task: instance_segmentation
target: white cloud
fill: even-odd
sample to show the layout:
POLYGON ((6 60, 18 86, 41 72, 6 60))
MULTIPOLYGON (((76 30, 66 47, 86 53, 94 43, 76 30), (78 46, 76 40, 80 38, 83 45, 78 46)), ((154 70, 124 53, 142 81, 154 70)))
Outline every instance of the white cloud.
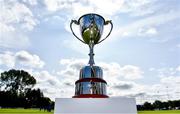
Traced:
POLYGON ((0 65, 6 65, 6 66, 11 68, 15 66, 15 60, 14 56, 12 52, 5 52, 4 54, 0 54, 0 65))
POLYGON ((98 64, 104 69, 105 74, 105 78, 110 79, 108 78, 109 76, 114 77, 119 78, 119 77, 130 80, 134 80, 139 79, 143 77, 143 71, 137 66, 131 65, 127 65, 121 66, 117 63, 102 63, 98 64))
MULTIPOLYGON (((175 100, 179 99, 179 97, 177 93, 180 91, 180 87, 179 89, 180 84, 175 82, 170 82, 175 80, 173 79, 177 78, 173 76, 174 77, 169 77, 161 79, 161 82, 158 84, 154 84, 146 87, 146 90, 148 94, 152 96, 151 98, 152 100, 156 100, 158 99, 163 101, 170 100, 175 100)), ((179 80, 178 77, 177 79, 179 80)))
POLYGON ((1 9, 0 18, 0 46, 5 47, 16 48, 20 47, 19 48, 30 46, 28 45, 30 44, 28 36, 27 37, 26 32, 32 31, 35 26, 36 26, 38 22, 35 18, 33 14, 29 8, 24 4, 17 1, 12 1, 14 0, 9 1, 5 0, 1 0, 0 3, 1 4, 0 11, 1 9))
POLYGON ((130 96, 136 94, 138 94, 140 92, 144 92, 144 86, 131 81, 129 80, 135 80, 141 78, 142 78, 142 73, 143 73, 139 68, 139 67, 131 65, 126 65, 122 67, 119 64, 115 63, 109 63, 111 64, 106 63, 100 64, 103 69, 104 75, 104 79, 107 81, 108 85, 107 90, 109 95, 112 96, 130 96))
POLYGON ((111 97, 124 96, 128 97, 132 97, 132 95, 135 95, 139 93, 146 93, 145 89, 146 89, 144 85, 135 83, 135 82, 128 81, 124 81, 116 80, 116 82, 114 82, 114 84, 110 87, 108 86, 107 90, 111 97))
POLYGON ((161 82, 167 84, 180 84, 180 76, 166 76, 168 77, 163 77, 161 78, 161 82))
POLYGON ((176 70, 180 72, 180 67, 179 65, 176 69, 176 70))
POLYGON ((145 15, 155 13, 153 12, 157 9, 154 9, 154 8, 156 4, 153 4, 157 1, 155 0, 125 0, 123 6, 120 10, 125 13, 128 13, 133 16, 143 16, 145 15))
MULTIPOLYGON (((47 71, 43 70, 44 71, 38 71, 32 72, 33 76, 36 78, 37 82, 36 88, 40 88, 43 92, 45 95, 46 96, 50 97, 53 100, 55 100, 55 98, 70 98, 74 95, 75 89, 74 90, 75 86, 75 80, 79 79, 78 78, 78 73, 75 74, 77 75, 71 75, 64 73, 58 74, 60 73, 51 73, 47 71)), ((60 71, 60 72, 64 70, 63 69, 61 70, 60 71)))
POLYGON ((79 17, 84 14, 89 13, 93 12, 91 13, 95 12, 93 7, 84 3, 78 2, 79 3, 74 3, 72 6, 72 11, 71 9, 73 17, 79 17))
POLYGON ((27 3, 33 6, 38 4, 37 0, 23 0, 23 2, 27 3))
MULTIPOLYGON (((1 11, 2 11, 0 15, 1 19, 0 17, 0 22, 4 24, 14 26, 13 24, 20 24, 21 27, 22 25, 26 27, 26 25, 31 26, 32 29, 35 25, 36 27, 36 20, 33 15, 33 14, 29 8, 23 4, 18 2, 12 1, 3 1, 5 0, 1 1, 2 7, 1 6, 1 11)), ((27 27, 27 30, 33 30, 28 28, 30 27, 27 27)))
POLYGON ((86 65, 87 61, 86 59, 61 59, 60 62, 61 65, 65 65, 67 69, 69 68, 74 70, 78 70, 84 66, 86 65))
POLYGON ((115 84, 114 87, 115 89, 124 90, 128 90, 132 88, 134 86, 130 83, 118 83, 120 84, 115 84))
POLYGON ((149 34, 157 34, 157 30, 155 28, 151 28, 147 30, 146 33, 149 34))
POLYGON ((157 32, 156 28, 151 27, 149 28, 140 28, 138 34, 140 36, 146 36, 151 35, 155 35, 159 32, 157 32))
POLYGON ((25 48, 29 46, 30 45, 30 41, 28 37, 24 34, 20 33, 22 32, 14 31, 10 31, 15 28, 11 28, 10 25, 7 29, 11 30, 7 32, 4 32, 0 33, 1 34, 0 37, 0 47, 11 48, 19 48, 17 49, 21 48, 25 48))
POLYGON ((62 59, 61 58, 60 63, 63 67, 64 65, 64 69, 59 71, 59 72, 56 73, 61 76, 63 76, 60 78, 64 78, 62 77, 66 78, 66 80, 62 80, 66 82, 66 81, 71 82, 71 81, 74 82, 79 78, 79 71, 82 67, 86 65, 86 60, 84 59, 62 59), (68 77, 70 78, 67 78, 68 77))
POLYGON ((153 67, 149 68, 149 71, 154 71, 155 69, 156 68, 153 67))
POLYGON ((179 66, 175 67, 177 68, 171 67, 166 67, 158 69, 157 68, 158 75, 160 78, 168 76, 176 76, 174 75, 179 76, 180 75, 179 72, 179 66))
MULTIPOLYGON (((171 11, 173 12, 159 14, 140 19, 136 21, 131 22, 130 24, 126 24, 125 26, 121 26, 115 27, 115 28, 111 36, 117 38, 121 38, 128 37, 137 36, 141 33, 142 34, 148 34, 146 35, 150 34, 153 35, 157 34, 157 30, 152 26, 158 26, 174 20, 180 18, 180 14, 176 11, 171 11)), ((162 40, 164 40, 163 38, 162 40)))
POLYGON ((126 79, 133 79, 131 80, 136 79, 142 78, 143 72, 142 70, 141 72, 141 69, 139 67, 131 65, 127 65, 123 67, 120 69, 120 71, 122 76, 125 76, 126 79))
POLYGON ((88 0, 89 4, 93 6, 91 7, 93 7, 95 12, 105 15, 105 14, 108 15, 114 15, 118 13, 120 11, 124 4, 124 0, 95 0, 97 1, 88 0))
POLYGON ((49 97, 53 100, 56 100, 54 99, 61 96, 61 90, 63 86, 61 85, 63 85, 57 77, 57 76, 51 74, 47 71, 43 70, 44 71, 33 71, 32 74, 35 78, 37 81, 37 86, 36 84, 35 88, 40 88, 43 92, 45 96, 49 97))
POLYGON ((55 76, 51 75, 48 71, 41 71, 39 72, 32 72, 36 79, 38 84, 42 83, 46 83, 48 85, 55 86, 59 84, 58 80, 55 76))
POLYGON ((172 85, 176 84, 174 85, 179 84, 180 84, 180 66, 175 67, 177 68, 170 67, 172 68, 162 68, 158 70, 160 78, 160 80, 162 84, 172 85))
MULTIPOLYGON (((83 14, 93 12, 91 13, 95 12, 100 14, 105 15, 113 16, 119 13, 127 13, 131 12, 135 15, 139 14, 144 15, 147 13, 143 11, 142 12, 141 8, 146 6, 156 1, 148 0, 136 0, 132 1, 120 0, 95 0, 97 1, 87 0, 78 1, 72 0, 45 0, 44 2, 47 7, 48 10, 51 11, 56 11, 65 9, 69 11, 66 12, 70 12, 74 17, 80 16, 83 14)), ((153 12, 152 9, 148 9, 148 13, 152 13, 153 12)), ((146 10, 147 8, 147 7, 143 9, 146 10)))
POLYGON ((54 11, 61 10, 61 9, 70 7, 72 2, 76 1, 74 0, 44 0, 45 5, 46 5, 48 10, 50 11, 54 11))
POLYGON ((41 60, 40 60, 39 56, 38 56, 34 54, 30 54, 29 52, 25 51, 20 51, 16 53, 15 56, 17 63, 18 63, 24 66, 28 66, 34 68, 41 68, 46 64, 41 60))
MULTIPOLYGON (((146 89, 148 90, 146 90, 149 95, 151 95, 151 100, 155 100, 158 99, 163 101, 170 100, 174 100, 179 98, 178 93, 180 90, 180 74, 178 70, 179 65, 178 67, 175 68, 175 67, 166 68, 154 69, 154 71, 157 71, 157 76, 161 77, 160 78, 159 83, 147 86, 146 89), (151 92, 148 92, 149 91, 151 92)), ((147 95, 146 97, 148 97, 147 95)))
POLYGON ((6 52, 2 54, 0 54, 0 65, 2 65, 6 66, 10 68, 12 68, 19 65, 24 67, 37 68, 41 68, 45 65, 44 61, 43 61, 39 58, 40 57, 34 54, 30 54, 29 52, 25 51, 20 51, 15 53, 11 52, 6 52))
POLYGON ((13 26, 8 26, 5 24, 4 23, 0 23, 0 28, 2 29, 0 29, 2 33, 8 32, 12 32, 16 30, 15 29, 13 26))

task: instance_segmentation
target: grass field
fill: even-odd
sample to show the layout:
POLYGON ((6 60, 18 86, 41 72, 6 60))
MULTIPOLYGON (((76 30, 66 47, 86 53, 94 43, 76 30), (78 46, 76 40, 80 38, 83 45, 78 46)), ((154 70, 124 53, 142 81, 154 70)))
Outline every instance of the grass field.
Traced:
POLYGON ((35 109, 0 109, 0 114, 53 114, 53 112, 49 113, 50 112, 44 112, 42 109, 42 111, 35 109))
POLYGON ((165 111, 139 111, 138 114, 180 114, 180 110, 167 110, 165 111))
MULTIPOLYGON (((34 109, 0 109, 0 114, 53 114, 53 112, 51 112, 51 113, 38 110, 34 109)), ((180 114, 180 110, 171 110, 169 111, 139 111, 138 114, 180 114)))

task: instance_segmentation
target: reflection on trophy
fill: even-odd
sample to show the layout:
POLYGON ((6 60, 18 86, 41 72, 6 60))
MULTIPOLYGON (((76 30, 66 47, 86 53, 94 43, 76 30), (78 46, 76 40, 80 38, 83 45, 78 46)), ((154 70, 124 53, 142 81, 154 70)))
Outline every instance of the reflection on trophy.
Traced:
POLYGON ((80 75, 79 80, 78 79, 75 83, 76 85, 75 90, 75 94, 74 98, 108 98, 108 96, 106 94, 106 87, 107 83, 106 82, 103 78, 103 71, 100 66, 95 66, 93 49, 95 45, 100 43, 106 39, 110 34, 113 28, 113 25, 111 21, 105 21, 105 19, 101 16, 97 14, 88 14, 81 16, 78 21, 74 20, 71 21, 70 26, 72 32, 75 37, 83 43, 88 45, 90 50, 89 57, 90 55, 88 66, 84 66, 80 71, 80 75), (82 38, 81 40, 73 31, 72 26, 73 23, 80 26, 80 30, 82 38), (103 31, 104 25, 108 25, 109 23, 111 26, 111 27, 110 31, 104 39, 101 39, 101 38, 103 31))

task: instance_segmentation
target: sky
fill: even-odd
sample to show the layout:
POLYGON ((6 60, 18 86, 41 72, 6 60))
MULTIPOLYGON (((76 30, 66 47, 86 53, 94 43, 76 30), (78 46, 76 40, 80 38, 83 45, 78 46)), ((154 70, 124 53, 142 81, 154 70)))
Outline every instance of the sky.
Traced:
MULTIPOLYGON (((34 88, 40 88, 44 93, 44 95, 49 97, 53 100, 56 98, 70 98, 74 95, 75 87, 74 83, 79 77, 79 69, 88 64, 88 55, 89 51, 88 46, 77 40, 71 33, 69 25, 72 19, 78 20, 80 16, 89 13, 95 13, 99 14, 105 18, 105 20, 112 20, 114 27, 112 32, 108 39, 101 43, 95 46, 95 63, 103 68, 103 72, 104 78, 107 82, 107 92, 110 97, 135 97, 138 103, 143 103, 145 100, 151 102, 158 99, 161 100, 171 100, 180 99, 180 21, 180 0, 0 0, 0 72, 6 71, 10 69, 22 69, 27 71, 36 78, 37 84, 34 88)), ((79 28, 80 27, 74 24, 73 28, 76 34, 81 38, 79 28)), ((110 25, 104 26, 104 30, 102 38, 108 34, 110 25)))

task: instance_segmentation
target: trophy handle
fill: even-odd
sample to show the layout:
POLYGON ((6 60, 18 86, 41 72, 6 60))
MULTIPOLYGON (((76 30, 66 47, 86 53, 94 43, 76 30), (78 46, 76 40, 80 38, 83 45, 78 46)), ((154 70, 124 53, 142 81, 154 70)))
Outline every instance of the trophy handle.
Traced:
POLYGON ((79 22, 75 20, 71 20, 70 27, 71 30, 73 35, 79 40, 82 42, 86 44, 86 43, 77 36, 76 35, 73 30, 72 25, 73 23, 77 25, 79 25, 79 22))
POLYGON ((103 25, 108 25, 110 22, 111 26, 111 27, 110 31, 106 37, 97 43, 98 44, 102 42, 103 41, 108 38, 108 37, 111 33, 113 28, 113 24, 111 20, 105 21, 105 24, 103 25))

